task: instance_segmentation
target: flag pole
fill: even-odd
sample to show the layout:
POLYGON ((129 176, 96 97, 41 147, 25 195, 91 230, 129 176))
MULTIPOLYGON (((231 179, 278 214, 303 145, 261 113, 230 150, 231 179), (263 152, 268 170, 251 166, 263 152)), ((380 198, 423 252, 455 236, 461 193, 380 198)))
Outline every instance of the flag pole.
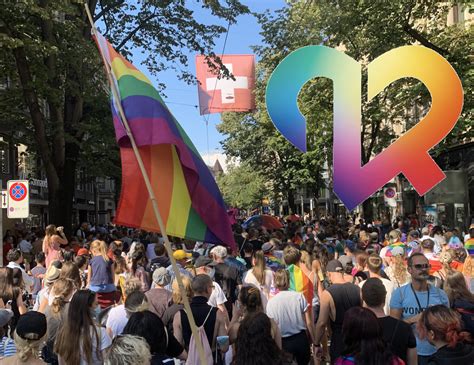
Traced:
MULTIPOLYGON (((173 251, 164 225, 162 219, 153 189, 151 185, 150 180, 134 138, 121 104, 118 90, 112 78, 109 66, 99 46, 98 47, 106 72, 114 98, 117 102, 115 104, 130 141, 147 189, 152 204, 153 210, 161 232, 165 242, 165 247, 169 257, 180 289, 191 330, 198 348, 199 356, 200 354, 201 365, 207 365, 203 347, 190 305, 176 261, 173 255, 173 251)), ((88 19, 91 25, 92 32, 97 38, 97 31, 89 8, 86 2, 84 4, 88 19)))

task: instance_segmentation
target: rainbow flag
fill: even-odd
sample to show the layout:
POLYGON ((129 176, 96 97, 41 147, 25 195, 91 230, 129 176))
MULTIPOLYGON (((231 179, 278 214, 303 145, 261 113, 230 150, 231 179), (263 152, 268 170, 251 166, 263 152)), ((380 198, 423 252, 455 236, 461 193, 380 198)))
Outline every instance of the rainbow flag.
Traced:
POLYGON ((285 266, 278 258, 274 256, 269 254, 265 254, 265 256, 266 266, 275 272, 276 271, 280 269, 283 269, 285 266))
POLYGON ((314 288, 312 283, 308 277, 298 266, 294 265, 290 265, 287 269, 289 273, 290 279, 290 290, 302 293, 307 301, 310 307, 312 307, 312 303, 314 292, 314 288))
POLYGON ((161 97, 148 78, 116 51, 102 35, 98 34, 95 40, 100 51, 111 70, 113 80, 119 92, 119 101, 112 95, 111 105, 116 138, 120 148, 122 168, 122 188, 115 220, 115 224, 160 232, 153 210, 151 201, 135 155, 118 111, 118 106, 120 102, 152 185, 167 234, 178 237, 213 243, 222 243, 235 247, 234 240, 226 208, 216 182, 191 141, 167 107, 161 97))
POLYGON ((464 247, 468 252, 469 255, 474 255, 474 238, 470 238, 465 242, 464 247))

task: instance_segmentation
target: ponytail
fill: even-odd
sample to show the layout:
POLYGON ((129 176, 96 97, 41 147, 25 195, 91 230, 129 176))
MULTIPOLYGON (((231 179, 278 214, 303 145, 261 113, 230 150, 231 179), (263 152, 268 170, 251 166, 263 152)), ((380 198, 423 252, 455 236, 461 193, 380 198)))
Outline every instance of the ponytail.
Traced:
POLYGON ((452 324, 447 327, 446 332, 446 341, 448 344, 447 346, 451 348, 455 347, 457 343, 466 341, 470 339, 470 335, 468 332, 459 330, 458 326, 452 324))
POLYGON ((39 346, 43 343, 44 337, 37 340, 30 340, 24 339, 18 335, 15 330, 14 339, 19 359, 23 362, 26 362, 32 358, 39 358, 39 346))

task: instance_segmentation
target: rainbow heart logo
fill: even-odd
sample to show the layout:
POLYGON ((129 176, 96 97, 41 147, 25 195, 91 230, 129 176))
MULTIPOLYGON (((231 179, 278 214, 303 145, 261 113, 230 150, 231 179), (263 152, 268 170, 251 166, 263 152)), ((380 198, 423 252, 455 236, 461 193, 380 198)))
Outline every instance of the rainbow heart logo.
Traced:
POLYGON ((454 127, 462 111, 463 99, 463 91, 461 81, 452 66, 441 56, 433 50, 420 46, 404 46, 388 51, 372 61, 367 67, 368 77, 368 101, 372 99, 394 81, 408 77, 416 78, 426 86, 431 95, 431 108, 424 118, 384 150, 361 167, 361 85, 362 71, 361 64, 344 53, 325 46, 307 46, 291 52, 276 68, 267 83, 266 98, 268 114, 276 127, 286 139, 301 151, 306 153, 306 120, 298 109, 297 100, 298 93, 306 82, 317 77, 326 77, 333 81, 334 93, 334 122, 333 145, 334 191, 348 209, 352 210, 400 173, 404 174, 419 194, 423 195, 444 179, 445 175, 429 154, 429 150, 439 143, 454 127))

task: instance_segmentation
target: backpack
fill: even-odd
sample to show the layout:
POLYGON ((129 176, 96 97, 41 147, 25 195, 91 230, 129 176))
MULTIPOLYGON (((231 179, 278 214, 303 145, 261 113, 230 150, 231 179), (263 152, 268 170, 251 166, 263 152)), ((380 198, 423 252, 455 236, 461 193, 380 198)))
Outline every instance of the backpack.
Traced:
POLYGON ((198 349, 193 333, 191 336, 188 351, 188 355, 185 365, 203 365, 213 364, 213 360, 212 351, 205 331, 204 326, 207 320, 213 309, 211 308, 206 317, 202 325, 197 328, 197 334, 202 344, 204 350, 204 354, 206 359, 206 364, 201 363, 198 349))

